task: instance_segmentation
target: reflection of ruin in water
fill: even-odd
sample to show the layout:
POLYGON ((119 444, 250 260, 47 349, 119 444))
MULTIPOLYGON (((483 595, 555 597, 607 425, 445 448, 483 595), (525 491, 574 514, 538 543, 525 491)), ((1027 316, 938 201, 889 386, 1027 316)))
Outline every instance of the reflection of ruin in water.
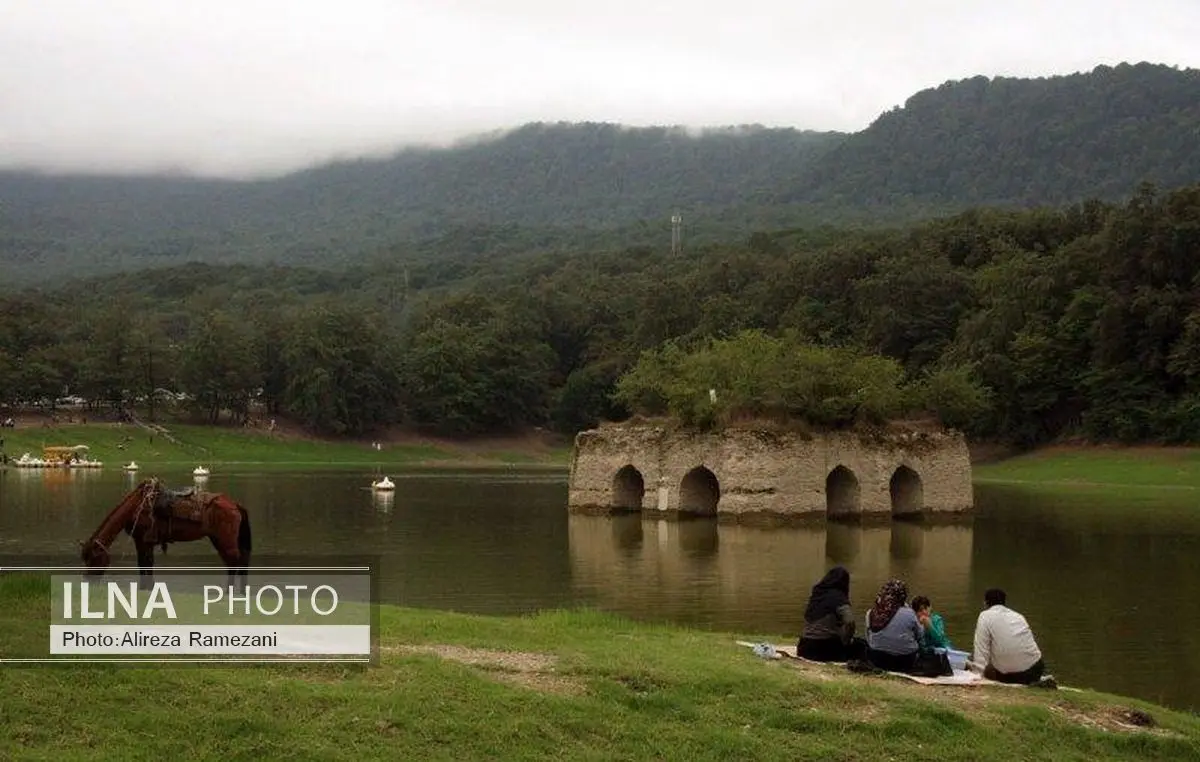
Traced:
POLYGON ((613 515, 610 521, 612 536, 614 547, 625 555, 635 554, 641 548, 644 536, 641 516, 636 514, 613 515))
POLYGON ((808 590, 831 565, 844 564, 853 574, 852 596, 857 614, 865 612, 880 584, 894 575, 907 581, 911 593, 931 596, 940 611, 960 610, 965 615, 977 608, 970 595, 973 528, 968 524, 936 525, 897 521, 887 526, 867 526, 834 522, 808 527, 762 528, 718 523, 715 519, 651 520, 636 514, 616 517, 574 515, 569 518, 568 533, 573 587, 600 606, 637 617, 660 619, 668 616, 723 627, 752 627, 779 621, 779 610, 794 612, 786 626, 799 627, 808 590))
POLYGON ((920 525, 906 522, 896 522, 891 526, 890 539, 890 555, 895 560, 914 560, 921 558, 925 537, 925 533, 920 525))
POLYGON ((680 552, 690 558, 707 558, 717 554, 719 544, 718 521, 714 518, 695 518, 678 521, 658 521, 660 540, 666 539, 668 544, 677 543, 680 552))

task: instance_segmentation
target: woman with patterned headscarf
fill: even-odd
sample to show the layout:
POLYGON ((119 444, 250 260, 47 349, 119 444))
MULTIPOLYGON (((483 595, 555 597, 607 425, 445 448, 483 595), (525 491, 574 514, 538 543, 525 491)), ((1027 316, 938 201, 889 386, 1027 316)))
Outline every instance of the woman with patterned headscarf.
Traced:
POLYGON ((886 671, 911 672, 915 666, 923 635, 923 630, 914 611, 908 604, 908 590, 904 582, 898 579, 891 579, 880 588, 873 606, 867 613, 867 660, 875 666, 886 671))

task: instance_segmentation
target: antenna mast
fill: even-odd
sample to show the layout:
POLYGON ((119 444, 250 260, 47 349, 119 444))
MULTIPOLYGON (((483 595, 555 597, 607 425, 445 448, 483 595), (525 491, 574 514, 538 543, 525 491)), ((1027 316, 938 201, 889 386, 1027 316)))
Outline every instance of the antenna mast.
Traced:
POLYGON ((677 257, 680 253, 681 247, 681 227, 682 219, 680 214, 677 212, 671 216, 672 234, 672 255, 677 257))

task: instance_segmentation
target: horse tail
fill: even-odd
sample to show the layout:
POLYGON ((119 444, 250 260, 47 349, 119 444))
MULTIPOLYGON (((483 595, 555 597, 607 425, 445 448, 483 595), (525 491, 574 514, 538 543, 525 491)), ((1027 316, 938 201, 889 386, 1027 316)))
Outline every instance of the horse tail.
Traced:
POLYGON ((238 535, 238 547, 244 558, 248 559, 252 549, 252 541, 250 520, 247 512, 243 506, 237 506, 241 518, 238 535))

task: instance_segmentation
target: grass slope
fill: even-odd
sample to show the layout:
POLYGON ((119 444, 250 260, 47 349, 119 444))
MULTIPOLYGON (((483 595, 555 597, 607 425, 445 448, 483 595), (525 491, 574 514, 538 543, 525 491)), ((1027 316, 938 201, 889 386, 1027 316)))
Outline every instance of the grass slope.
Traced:
MULTIPOLYGON (((1200 759, 1200 718, 1106 695, 1018 688, 929 688, 896 679, 854 675, 840 668, 763 661, 734 643, 735 636, 636 623, 590 611, 555 611, 517 619, 385 608, 381 615, 381 666, 366 669, 331 666, 276 666, 243 668, 68 666, 0 669, 0 758, 27 760, 330 760, 398 759, 723 760, 1041 760, 1066 761, 1200 759), (1155 726, 1142 729, 1123 720, 1131 708, 1151 715, 1155 726)), ((0 578, 0 627, 10 635, 45 639, 47 591, 43 579, 0 578)))
POLYGON ((565 465, 570 454, 566 448, 524 448, 514 444, 476 445, 418 441, 385 445, 381 451, 375 451, 366 442, 330 441, 268 434, 258 430, 203 426, 173 425, 168 428, 176 443, 136 426, 103 424, 67 424, 50 427, 32 427, 0 430, 5 450, 13 459, 25 452, 38 457, 45 445, 89 445, 89 458, 101 460, 106 467, 117 468, 133 460, 144 466, 203 464, 231 465, 246 464, 303 467, 324 467, 378 465, 412 465, 438 463, 497 465, 506 463, 565 465))
POLYGON ((973 466, 974 481, 985 483, 1032 484, 1081 488, 1102 487, 1200 490, 1200 448, 1079 448, 1058 447, 1039 450, 993 463, 973 466))

